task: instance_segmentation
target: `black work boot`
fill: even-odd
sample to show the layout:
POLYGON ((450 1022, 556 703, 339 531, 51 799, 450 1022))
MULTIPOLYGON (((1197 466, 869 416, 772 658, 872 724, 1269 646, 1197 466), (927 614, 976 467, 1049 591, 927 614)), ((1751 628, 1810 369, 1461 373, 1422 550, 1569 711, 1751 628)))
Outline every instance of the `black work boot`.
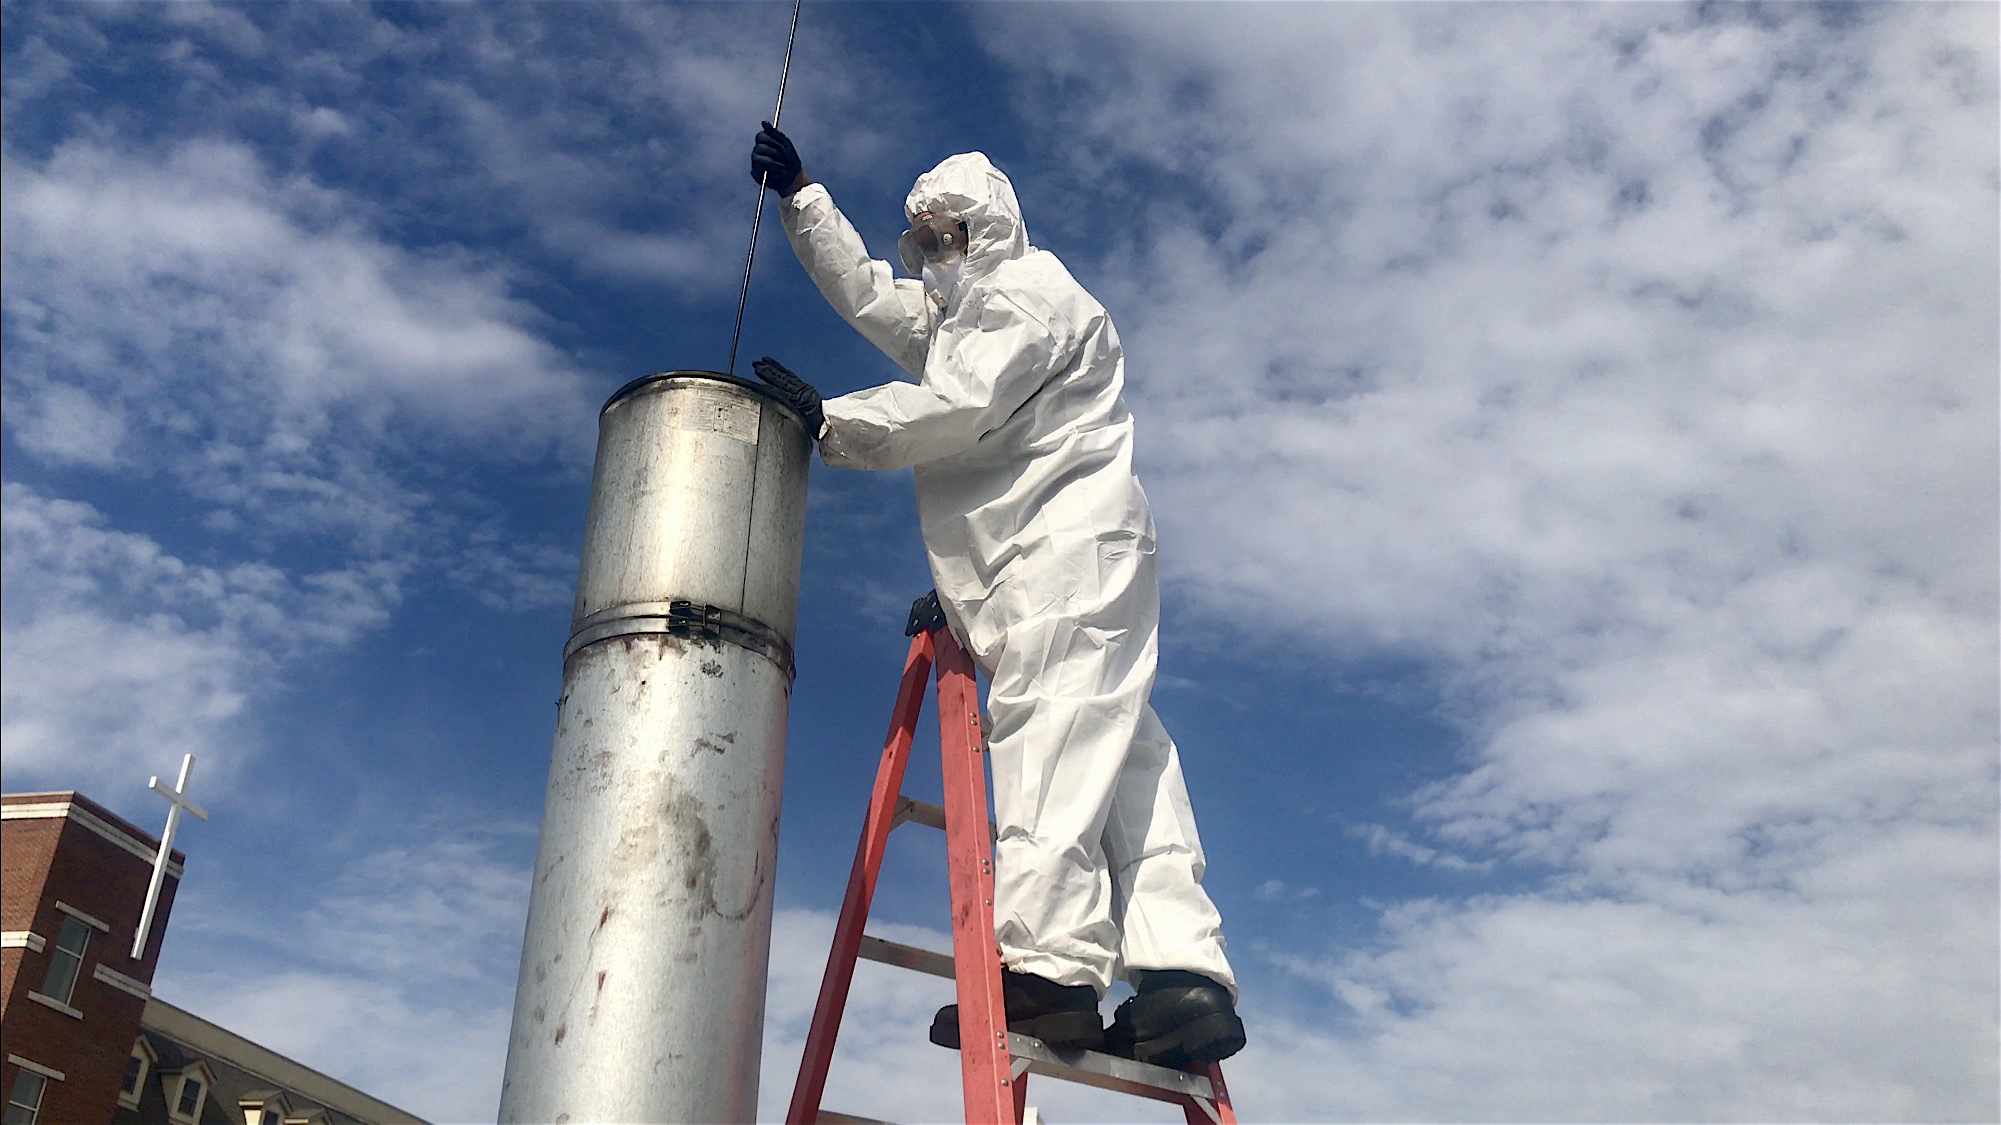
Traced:
MULTIPOLYGON (((1064 986, 1032 974, 1008 971, 1003 973, 1003 993, 1008 1030, 1036 1037, 1052 1048, 1099 1049, 1104 1037, 1104 1028, 1098 1012, 1096 991, 1089 985, 1064 986)), ((956 1050, 960 1045, 959 1010, 956 1004, 939 1009, 929 1032, 930 1042, 956 1050)))
POLYGON ((1142 970, 1137 993, 1116 1008, 1113 1021, 1105 1036, 1105 1052, 1164 1067, 1180 1068, 1196 1062, 1218 1061, 1239 1052, 1247 1042, 1243 1025, 1236 1013, 1229 990, 1209 977, 1197 973, 1178 970, 1142 970))

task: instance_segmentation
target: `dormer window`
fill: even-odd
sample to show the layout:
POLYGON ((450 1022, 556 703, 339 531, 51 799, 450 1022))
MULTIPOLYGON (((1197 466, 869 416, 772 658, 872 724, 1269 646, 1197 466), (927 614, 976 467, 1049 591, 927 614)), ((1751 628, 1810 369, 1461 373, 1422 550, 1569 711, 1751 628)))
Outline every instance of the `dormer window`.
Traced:
POLYGON ((171 1120, 182 1125, 199 1122, 212 1079, 205 1064, 197 1062, 179 1073, 161 1075, 171 1120))
POLYGON ((243 1115, 244 1125, 282 1125, 290 1108, 289 1102, 280 1090, 255 1090, 243 1095, 237 1103, 243 1115))
POLYGON ((124 1081, 118 1096, 118 1104, 127 1109, 136 1109, 149 1071, 157 1061, 157 1057, 144 1037, 135 1040, 128 1062, 124 1081))

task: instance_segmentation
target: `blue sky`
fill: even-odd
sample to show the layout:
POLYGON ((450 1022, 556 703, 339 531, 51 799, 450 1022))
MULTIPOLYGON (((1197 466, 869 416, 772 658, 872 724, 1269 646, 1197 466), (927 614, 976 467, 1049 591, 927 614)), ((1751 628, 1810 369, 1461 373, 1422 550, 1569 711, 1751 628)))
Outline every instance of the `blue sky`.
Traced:
MULTIPOLYGON (((1160 525, 1165 605, 1158 709, 1181 744, 1253 1038, 1230 1072, 1245 1120, 1992 1120, 1997 1095, 1997 10, 1993 5, 811 4, 803 13, 783 125, 875 249, 889 253, 910 179, 952 151, 982 149, 1014 177, 1030 228, 1112 311, 1125 342, 1141 469, 1160 525)), ((4 767, 6 788, 76 788, 149 826, 165 813, 144 782, 197 753, 188 872, 156 986, 160 995, 439 1121, 489 1119, 495 1106, 600 402, 637 374, 724 364, 753 200, 746 148, 774 96, 789 4, 82 5, 14 2, 4 11, 4 767)), ((902 613, 927 584, 907 475, 814 471, 764 1071, 765 1112, 781 1113, 903 651, 902 613)), ((845 1032, 828 1105, 901 1120, 953 1115, 952 1060, 922 1036, 945 985, 868 970, 845 1032)), ((768 227, 744 329, 744 355, 775 354, 831 394, 886 380, 895 368, 832 316, 768 227)), ((890 930, 943 946, 942 862, 922 839, 897 842, 881 911, 890 930)), ((1145 1109, 1043 1084, 1034 1098, 1053 1119, 1144 1119, 1145 1109)))

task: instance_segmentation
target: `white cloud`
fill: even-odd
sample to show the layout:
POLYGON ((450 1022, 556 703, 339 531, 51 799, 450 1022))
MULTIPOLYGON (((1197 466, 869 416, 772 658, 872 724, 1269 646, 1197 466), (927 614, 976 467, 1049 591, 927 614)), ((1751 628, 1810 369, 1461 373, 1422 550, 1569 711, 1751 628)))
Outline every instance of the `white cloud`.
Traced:
POLYGON ((443 834, 358 855, 338 873, 306 919, 307 941, 319 963, 347 966, 394 981, 490 981, 515 974, 517 946, 526 911, 528 872, 494 859, 492 841, 468 834, 443 834))
POLYGON ((38 36, 30 36, 6 68, 4 78, 0 78, 0 85, 8 102, 16 104, 37 99, 53 87, 70 77, 75 67, 71 60, 38 36))
POLYGON ((210 488, 284 494, 272 475, 304 473, 332 485, 342 470, 331 447, 342 441, 377 445, 431 435, 539 454, 556 440, 578 455, 584 435, 551 428, 550 417, 591 416, 578 374, 538 334, 539 314, 509 295, 506 271, 461 255, 398 249, 353 222, 344 199, 305 180, 273 181, 247 147, 226 141, 190 141, 151 156, 73 140, 40 162, 8 154, 5 236, 10 396, 33 404, 27 416, 8 418, 27 448, 58 455, 75 444, 43 399, 82 395, 151 440, 129 453, 157 455, 167 443, 181 472, 214 474, 210 488), (125 310, 117 319, 102 317, 104 307, 125 310))
MULTIPOLYGON (((1965 892, 1970 881, 1993 876, 1964 861, 1983 844, 1980 830, 1860 832, 1824 864, 1812 885, 1749 894, 1663 882, 1628 900, 1534 895, 1408 904, 1388 914, 1383 948, 1287 962, 1348 1012, 1339 1022, 1321 1018, 1313 1082, 1272 1084, 1264 1050, 1250 1051, 1232 1073, 1235 1090, 1278 1092, 1257 1114, 1275 1120, 1416 1118, 1430 1120, 1982 1120, 1994 1103, 1967 1075, 1968 1055, 1991 1030, 1981 996, 1993 997, 1992 914, 1965 892), (1914 910, 1922 925, 1886 927, 1884 909, 1914 910)), ((1254 1043, 1300 1055, 1281 1028, 1314 1021, 1310 1001, 1254 1025, 1254 1043)))
POLYGON ((509 611, 521 611, 572 604, 579 561, 576 552, 544 544, 509 541, 502 529, 492 526, 478 527, 466 536, 466 547, 445 566, 457 582, 490 608, 509 611))
POLYGON ((1276 877, 1258 884, 1252 892, 1252 896, 1259 901, 1275 903, 1288 902, 1301 902, 1316 898, 1321 894, 1321 888, 1316 886, 1296 886, 1276 877))
MULTIPOLYGON (((1470 861, 1458 853, 1419 844, 1408 835, 1379 824, 1353 826, 1350 834, 1362 840, 1372 855, 1387 855, 1417 864, 1458 871, 1488 871, 1494 867, 1493 861, 1470 861)), ((1262 886, 1259 897, 1264 897, 1262 886)))
MULTIPOLYGON (((160 102, 224 135, 252 138, 281 171, 331 163, 383 186, 384 218, 424 241, 445 237, 507 241, 525 261, 540 257, 562 270, 720 304, 724 290, 715 281, 737 267, 754 200, 745 151, 758 119, 770 115, 784 41, 786 11, 687 4, 600 6, 563 11, 507 5, 442 7, 418 17, 368 8, 287 10, 193 3, 166 13, 123 10, 18 20, 22 61, 7 83, 10 116, 62 113, 77 70, 151 83, 160 102), (111 49, 100 29, 156 48, 136 56, 111 49), (272 136, 275 115, 292 129, 272 136)), ((872 171, 890 137, 917 118, 922 107, 882 101, 854 71, 858 54, 881 53, 880 45, 850 40, 838 20, 817 27, 794 61, 792 82, 812 95, 792 101, 789 117, 822 169, 872 171)))
POLYGON ((8 673, 0 679, 8 785, 114 789, 151 769, 163 773, 184 753, 197 753, 209 784, 222 784, 258 741, 243 725, 251 699, 276 687, 282 666, 318 646, 342 646, 385 621, 398 596, 396 567, 378 563, 291 577, 265 564, 202 566, 177 557, 146 536, 116 530, 93 508, 9 483, 0 510, 6 545, 4 639, 8 673))
POLYGON ((6 426, 32 465, 113 482, 138 510, 197 510, 205 535, 171 550, 41 486, 7 486, 6 724, 9 780, 94 785, 192 750, 224 770, 258 748, 254 721, 282 701, 287 675, 387 623, 402 580, 434 570, 464 582, 500 608, 540 607, 566 600, 571 558, 469 501, 447 458, 483 468, 582 464, 594 402, 587 378, 542 337, 542 314, 512 295, 509 271, 455 250, 411 251, 388 242, 358 219, 366 208, 305 178, 274 178, 245 144, 214 140, 166 143, 152 155, 78 138, 35 160, 7 151, 5 177, 6 426))
POLYGON ((102 469, 117 464, 126 428, 122 410, 103 403, 79 387, 67 384, 48 384, 29 397, 10 404, 22 446, 32 454, 57 464, 78 464, 102 469))

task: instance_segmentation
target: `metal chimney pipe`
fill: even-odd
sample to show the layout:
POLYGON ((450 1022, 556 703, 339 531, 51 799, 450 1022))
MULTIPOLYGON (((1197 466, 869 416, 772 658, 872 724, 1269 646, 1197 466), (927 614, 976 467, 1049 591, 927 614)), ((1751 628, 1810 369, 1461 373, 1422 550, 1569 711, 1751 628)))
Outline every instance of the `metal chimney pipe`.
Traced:
POLYGON ((799 416, 754 382, 706 371, 677 371, 636 379, 604 406, 581 566, 499 1110, 501 1122, 749 1122, 755 1115, 810 444, 799 416))

